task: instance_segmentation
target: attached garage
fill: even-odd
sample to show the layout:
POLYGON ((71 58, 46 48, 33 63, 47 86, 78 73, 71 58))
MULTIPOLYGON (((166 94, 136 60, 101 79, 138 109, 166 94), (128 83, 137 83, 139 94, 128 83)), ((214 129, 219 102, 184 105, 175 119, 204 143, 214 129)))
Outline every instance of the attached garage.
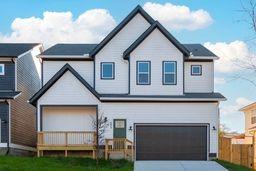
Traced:
POLYGON ((183 125, 151 124, 153 125, 147 124, 135 124, 135 138, 136 148, 135 146, 136 154, 136 160, 207 160, 208 152, 208 129, 207 125, 198 125, 194 124, 190 125, 183 125))

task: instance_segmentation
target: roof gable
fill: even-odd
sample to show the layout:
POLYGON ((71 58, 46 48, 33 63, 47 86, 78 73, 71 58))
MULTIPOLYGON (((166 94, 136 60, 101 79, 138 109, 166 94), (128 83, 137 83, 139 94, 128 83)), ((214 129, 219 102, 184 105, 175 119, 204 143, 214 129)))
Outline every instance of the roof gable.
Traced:
POLYGON ((138 5, 124 20, 121 20, 123 21, 105 37, 90 53, 90 56, 94 58, 95 55, 111 40, 118 32, 124 28, 129 21, 133 19, 134 16, 139 13, 140 14, 151 24, 153 24, 155 21, 151 16, 144 11, 142 7, 138 5))
POLYGON ((157 28, 170 42, 174 44, 174 46, 182 52, 184 56, 189 56, 190 54, 190 52, 176 39, 157 21, 155 21, 140 37, 125 50, 123 54, 123 58, 125 59, 129 59, 129 56, 132 51, 137 47, 157 28))
POLYGON ((100 96, 99 95, 90 85, 90 84, 85 81, 69 64, 65 64, 48 82, 32 97, 31 98, 29 101, 32 105, 36 106, 37 100, 49 89, 64 75, 67 71, 69 71, 85 86, 95 97, 99 99, 100 96))

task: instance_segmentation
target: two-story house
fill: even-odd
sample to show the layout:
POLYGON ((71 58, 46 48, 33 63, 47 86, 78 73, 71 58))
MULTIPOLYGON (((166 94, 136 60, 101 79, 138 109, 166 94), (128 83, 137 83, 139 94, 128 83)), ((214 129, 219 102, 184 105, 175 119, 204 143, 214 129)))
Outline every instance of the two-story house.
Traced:
POLYGON ((33 43, 34 44, 18 43, 0 43, 0 154, 24 154, 31 151, 35 151, 36 143, 36 116, 35 114, 36 108, 27 103, 28 99, 35 93, 40 89, 40 77, 39 73, 36 68, 36 63, 40 65, 39 60, 35 57, 42 52, 42 45, 33 43))
POLYGON ((252 144, 253 142, 253 135, 256 130, 256 104, 255 102, 250 104, 246 106, 245 106, 238 111, 240 111, 244 112, 245 124, 245 135, 242 143, 247 144, 252 144))
POLYGON ((100 143, 107 143, 106 150, 111 150, 120 148, 128 142, 132 144, 127 149, 134 149, 133 153, 135 160, 207 160, 218 155, 219 102, 226 99, 219 93, 214 92, 214 62, 218 57, 200 44, 182 44, 169 33, 161 24, 146 13, 141 7, 137 6, 125 19, 98 44, 58 44, 48 49, 39 55, 42 62, 42 88, 30 99, 30 103, 37 107, 38 143, 39 155, 43 154, 39 151, 56 150, 63 150, 67 156, 70 151, 91 149, 88 147, 95 142, 95 134, 99 129, 95 130, 95 120, 99 122, 96 118, 103 118, 107 124, 104 133, 104 138, 108 140, 100 143), (126 143, 117 143, 123 139, 126 143))

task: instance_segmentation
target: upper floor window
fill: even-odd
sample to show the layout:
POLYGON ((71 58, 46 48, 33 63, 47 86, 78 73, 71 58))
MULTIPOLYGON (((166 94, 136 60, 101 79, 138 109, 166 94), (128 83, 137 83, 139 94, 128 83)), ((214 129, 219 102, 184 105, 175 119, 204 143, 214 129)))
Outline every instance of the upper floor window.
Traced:
POLYGON ((112 62, 102 62, 101 65, 101 79, 114 79, 115 72, 114 69, 114 63, 112 62))
POLYGON ((251 120, 251 124, 255 124, 256 122, 256 110, 252 110, 251 113, 252 111, 251 120))
POLYGON ((175 85, 177 82, 177 65, 176 61, 164 61, 163 64, 163 84, 166 85, 175 85))
POLYGON ((191 75, 194 76, 198 76, 202 75, 202 66, 200 65, 191 65, 191 75))
POLYGON ((150 61, 137 61, 137 85, 149 85, 150 83, 150 61))
POLYGON ((4 66, 5 68, 4 64, 0 64, 0 75, 4 75, 5 73, 5 69, 4 66))

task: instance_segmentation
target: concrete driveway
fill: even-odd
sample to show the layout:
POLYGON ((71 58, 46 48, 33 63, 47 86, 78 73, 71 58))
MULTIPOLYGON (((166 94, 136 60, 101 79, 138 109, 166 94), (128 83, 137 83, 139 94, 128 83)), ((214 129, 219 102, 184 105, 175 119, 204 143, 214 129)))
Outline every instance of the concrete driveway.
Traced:
POLYGON ((227 171, 227 170, 216 162, 214 161, 135 161, 134 164, 134 171, 227 171))

